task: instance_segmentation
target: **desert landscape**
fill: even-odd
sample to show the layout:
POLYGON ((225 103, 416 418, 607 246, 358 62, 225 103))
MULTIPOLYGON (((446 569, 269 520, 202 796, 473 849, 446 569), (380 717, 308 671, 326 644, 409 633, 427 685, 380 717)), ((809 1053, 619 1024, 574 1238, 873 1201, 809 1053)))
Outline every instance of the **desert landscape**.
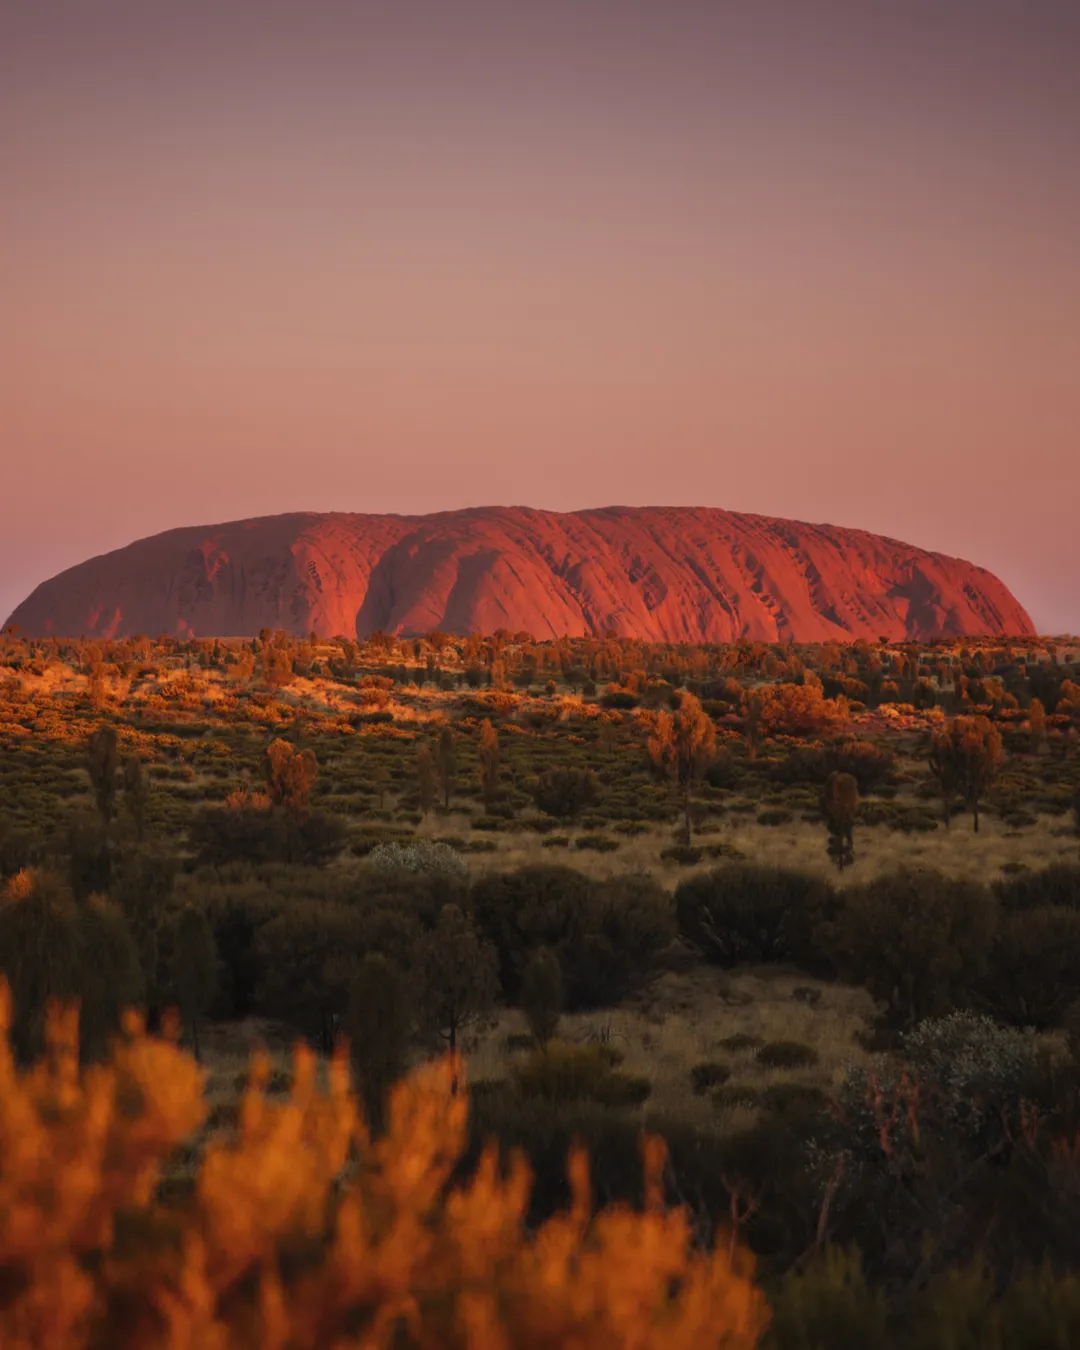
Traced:
MULTIPOLYGON (((265 629, 256 639, 23 637, 9 626, 0 645, 0 958, 14 993, 13 1045, 26 1057, 42 1051, 48 997, 80 998, 84 1054, 102 1054, 128 1004, 145 1008, 152 1031, 172 1024, 205 1076, 205 1117, 162 1161, 160 1203, 187 1204, 203 1167, 251 1134, 250 1060, 259 1054, 265 1103, 295 1113, 297 1038, 312 1047, 314 1082, 330 1092, 337 1047, 347 1042, 370 1122, 383 1129, 387 1089, 451 1048, 470 1109, 453 1175, 470 1176, 487 1141, 524 1152, 534 1173, 526 1224, 553 1223, 570 1197, 565 1160, 576 1140, 588 1147, 597 1204, 641 1203, 641 1132, 667 1140, 663 1188, 705 1250, 734 1241, 756 1252, 773 1317, 799 1317, 810 1286, 830 1319, 887 1332, 896 1289, 928 1318, 957 1293, 989 1299, 993 1275, 1032 1255, 1065 1260, 1076 1231, 1061 1142, 1080 1122, 1080 641, 998 636, 896 642, 687 644, 604 637, 535 641, 526 633, 318 638, 265 629)), ((1025 1317, 1031 1276, 1016 1276, 993 1316, 1025 1317)))
POLYGON ((851 4, 444 0, 96 4, 15 2, 0 18, 0 1350, 1080 1350, 1080 2, 851 4))

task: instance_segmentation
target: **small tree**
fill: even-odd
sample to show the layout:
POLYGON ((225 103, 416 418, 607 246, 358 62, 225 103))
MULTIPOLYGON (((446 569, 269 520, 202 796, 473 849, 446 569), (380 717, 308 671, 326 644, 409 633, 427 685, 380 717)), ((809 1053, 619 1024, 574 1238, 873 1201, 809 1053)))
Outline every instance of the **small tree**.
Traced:
POLYGON ((455 736, 449 725, 444 725, 440 733, 437 745, 436 757, 439 780, 442 788, 445 809, 449 809, 451 796, 456 778, 457 768, 455 736))
POLYGON ((458 905, 443 906, 434 929, 421 940, 418 953, 418 971, 422 980, 421 1015, 427 1029, 446 1040, 451 1054, 456 1052, 459 1034, 467 1027, 486 1018, 498 994, 497 955, 493 945, 478 935, 470 920, 458 905))
POLYGON ((308 816, 310 796, 318 777, 318 765, 314 753, 309 749, 299 752, 287 741, 275 739, 267 749, 265 760, 265 774, 268 791, 274 805, 283 809, 295 820, 303 820, 308 816))
POLYGON ((369 1121, 377 1131, 383 1128, 386 1093, 408 1068, 408 1048, 413 1019, 413 1001, 408 981, 396 964, 381 953, 369 952, 362 958, 351 988, 345 1023, 352 1057, 369 1121))
POLYGON ((430 747, 423 744, 418 747, 416 755, 417 790, 418 802, 422 815, 426 818, 434 803, 435 795, 435 772, 433 759, 430 747))
POLYGON ((485 718, 481 723, 478 749, 479 757, 480 784, 485 803, 490 805, 497 797, 499 782, 499 745, 498 734, 490 719, 485 718))
POLYGON ((205 913, 189 903, 180 912, 175 923, 169 967, 171 989, 185 1029, 189 1036, 195 1058, 200 1059, 199 1028, 213 1002, 218 987, 219 957, 212 929, 205 913))
POLYGON ((979 801, 996 780, 1004 759, 1001 735, 988 718, 958 716, 943 730, 935 734, 933 739, 930 765, 942 788, 943 798, 951 790, 960 792, 973 814, 974 832, 979 832, 979 801))
POLYGON ((821 808, 828 832, 827 854, 841 873, 845 867, 854 862, 853 839, 853 829, 857 813, 859 797, 857 780, 850 774, 834 771, 828 775, 821 794, 821 808))
POLYGON ((661 712, 657 718, 653 735, 648 740, 648 753, 655 768, 666 776, 682 791, 684 812, 684 842, 689 845, 691 838, 691 802, 693 789, 715 756, 715 727, 710 717, 704 712, 698 699, 693 694, 683 693, 677 710, 673 713, 661 712))
POLYGON ((519 999, 521 1008, 533 1038, 543 1051, 556 1032, 564 1002, 562 973, 559 961, 549 949, 541 946, 530 958, 523 972, 519 999))
POLYGON ((87 767, 96 806, 104 824, 108 825, 112 818, 115 806, 118 771, 120 763, 117 734, 112 726, 101 726, 89 736, 87 751, 87 767))

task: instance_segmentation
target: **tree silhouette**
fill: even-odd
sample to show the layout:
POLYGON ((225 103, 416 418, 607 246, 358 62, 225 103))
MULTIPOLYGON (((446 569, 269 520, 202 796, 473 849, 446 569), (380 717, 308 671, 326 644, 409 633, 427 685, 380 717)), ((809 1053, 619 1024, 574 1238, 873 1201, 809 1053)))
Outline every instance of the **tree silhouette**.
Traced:
POLYGON ((196 1061, 200 1059, 199 1028, 217 993, 219 957, 212 929, 205 913, 189 903, 180 912, 176 920, 169 965, 170 985, 185 1029, 189 1036, 196 1061))
POLYGON ((429 746, 422 744, 417 748, 416 759, 417 785, 418 802, 422 815, 426 817, 434 804, 435 792, 435 768, 431 750, 429 746))
POLYGON ((857 780, 851 774, 835 771, 828 775, 821 794, 821 808, 828 831, 828 855, 840 872, 854 862, 853 831, 858 805, 859 796, 857 780))
POLYGON ((117 733, 112 726, 101 726, 90 735, 88 742, 86 764, 97 809, 105 825, 109 825, 114 812, 117 787, 117 776, 120 763, 117 733))
POLYGON ((534 1039, 543 1050, 556 1033, 564 1000, 562 973, 558 959, 547 947, 540 947, 530 958, 523 971, 519 999, 520 1005, 534 1039))
POLYGON ((148 800, 148 786, 141 762, 137 756, 131 756, 124 761, 122 778, 124 789, 123 803, 133 822, 138 840, 142 841, 145 833, 146 811, 148 800))
POLYGON ((418 953, 418 970, 422 981, 421 1014, 426 1027, 447 1041, 451 1053, 456 1052, 459 1035, 463 1029, 487 1017, 498 995, 497 954, 493 945, 478 935, 471 921, 458 905, 444 905, 434 928, 420 941, 418 953))
POLYGON ((684 811, 684 842, 689 845, 691 838, 691 801, 693 789, 715 756, 715 727, 710 717, 704 713, 699 700, 691 693, 683 693, 677 710, 673 713, 661 712, 657 717, 653 734, 648 741, 648 753, 656 769, 667 776, 682 792, 684 811))
POLYGON ((948 726, 933 737, 930 761, 931 772, 937 777, 947 803, 951 791, 961 793, 973 814, 974 832, 979 831, 979 804, 982 797, 995 781, 1005 758, 1000 733, 985 716, 957 716, 948 726))
POLYGON ((413 1021, 413 1000, 409 982, 396 964, 381 953, 369 952, 361 961, 351 988, 345 1027, 349 1040, 352 1058, 369 1121, 376 1130, 383 1129, 386 1092, 407 1069, 409 1040, 413 1021))
POLYGON ((499 782, 499 746, 498 733, 489 719, 485 718, 481 723, 478 749, 480 770, 480 783, 483 797, 486 804, 490 805, 497 797, 499 782))

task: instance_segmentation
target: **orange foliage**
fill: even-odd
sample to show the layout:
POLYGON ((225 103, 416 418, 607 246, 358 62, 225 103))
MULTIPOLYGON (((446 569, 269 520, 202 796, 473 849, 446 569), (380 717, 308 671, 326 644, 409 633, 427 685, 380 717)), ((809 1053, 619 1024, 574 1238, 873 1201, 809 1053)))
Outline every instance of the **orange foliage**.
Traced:
MULTIPOLYGON (((234 1143, 215 1138, 207 1145, 191 1201, 172 1208, 153 1198, 166 1161, 205 1119, 201 1075, 193 1060, 168 1041, 148 1038, 133 1017, 109 1064, 79 1072, 75 1015, 52 1011, 48 1054, 33 1070, 19 1071, 0 1036, 0 1343, 8 1350, 91 1350, 98 1346, 187 1350, 329 1350, 334 1347, 501 1350, 565 1347, 640 1350, 751 1350, 764 1328, 767 1313, 744 1256, 691 1251, 689 1226, 683 1210, 664 1211, 661 1198, 662 1140, 645 1142, 647 1212, 618 1207, 591 1216, 586 1157, 570 1155, 573 1206, 529 1235, 523 1227, 531 1177, 518 1156, 504 1172, 490 1147, 472 1180, 451 1191, 447 1184, 466 1142, 467 1098, 449 1091, 460 1064, 444 1058, 395 1089, 387 1135, 371 1143, 350 1088, 344 1054, 331 1062, 326 1092, 316 1091, 314 1056, 298 1049, 291 1100, 273 1105, 261 1094, 269 1065, 256 1059, 234 1143)), ((10 1024, 10 996, 0 988, 0 1031, 10 1024)))

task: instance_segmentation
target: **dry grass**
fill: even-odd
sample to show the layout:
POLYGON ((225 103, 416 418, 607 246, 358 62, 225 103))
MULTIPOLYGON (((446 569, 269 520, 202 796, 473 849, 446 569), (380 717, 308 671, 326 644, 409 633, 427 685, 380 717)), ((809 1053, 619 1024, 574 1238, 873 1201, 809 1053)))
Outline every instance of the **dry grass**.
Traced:
MULTIPOLYGON (((858 827, 855 834, 855 862, 839 879, 826 854, 824 827, 796 820, 781 826, 760 826, 752 816, 725 824, 719 832, 694 839, 696 844, 731 844, 749 861, 811 872, 847 884, 859 884, 906 865, 933 868, 948 876, 988 883, 1000 878, 1003 868, 1019 864, 1036 870, 1054 863, 1080 860, 1080 842, 1064 817, 1039 816, 1035 825, 1015 830, 994 816, 983 815, 977 836, 967 815, 955 819, 949 829, 909 834, 880 825, 858 827)), ((431 816, 416 829, 418 834, 433 837, 448 834, 492 840, 496 850, 471 858, 472 871, 508 870, 526 865, 564 863, 595 877, 609 877, 629 870, 646 869, 669 889, 697 869, 662 861, 659 854, 675 842, 672 827, 654 825, 638 836, 619 838, 619 849, 607 854, 574 847, 574 841, 588 832, 559 824, 554 833, 569 837, 569 847, 544 847, 544 836, 523 829, 483 833, 471 831, 472 816, 457 812, 441 817, 431 816)), ((716 862, 706 859, 702 867, 716 866, 716 862)))
MULTIPOLYGON (((707 1097, 693 1094, 690 1073, 695 1065, 709 1060, 731 1064, 732 1080, 760 1089, 778 1081, 795 1081, 828 1088, 838 1084, 847 1064, 868 1062, 870 1056, 856 1043, 855 1034, 868 1028, 874 1013, 873 1001, 863 989, 811 980, 797 973, 768 968, 748 969, 728 973, 703 965, 684 971, 663 973, 640 997, 619 1008, 564 1016, 558 1034, 569 1041, 608 1040, 623 1053, 622 1071, 646 1077, 652 1083, 652 1095, 638 1113, 643 1116, 657 1114, 720 1130, 743 1124, 755 1114, 743 1108, 720 1109, 707 1097), (759 1041, 794 1040, 813 1047, 821 1058, 815 1067, 790 1071, 771 1070, 758 1064, 752 1051, 733 1053, 720 1043, 736 1033, 756 1037, 759 1041), (794 998, 794 989, 815 989, 820 1000, 813 1006, 794 998)), ((508 1010, 499 1017, 496 1027, 477 1036, 467 1055, 471 1079, 505 1078, 513 1053, 504 1048, 507 1034, 525 1030, 522 1014, 508 1010)))

